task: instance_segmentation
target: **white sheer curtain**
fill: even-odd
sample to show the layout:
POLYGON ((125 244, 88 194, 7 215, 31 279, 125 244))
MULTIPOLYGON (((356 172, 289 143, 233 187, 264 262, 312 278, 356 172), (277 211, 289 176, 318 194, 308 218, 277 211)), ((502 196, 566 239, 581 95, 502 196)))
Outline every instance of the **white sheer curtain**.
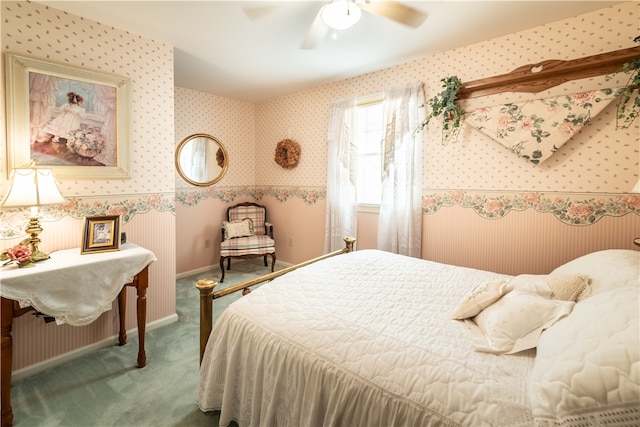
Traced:
POLYGON ((206 155, 207 141, 203 138, 195 138, 188 142, 181 151, 180 156, 180 162, 187 177, 193 181, 202 182, 209 181, 206 166, 206 155))
POLYGON ((328 163, 324 252, 328 252, 344 248, 344 237, 356 237, 357 229, 357 204, 356 193, 357 159, 358 151, 355 139, 356 98, 334 101, 331 105, 328 136, 328 163))
POLYGON ((422 214, 422 134, 415 131, 424 118, 424 95, 422 82, 418 82, 384 90, 383 110, 385 127, 383 147, 382 195, 378 223, 378 249, 415 257, 421 257, 422 214))

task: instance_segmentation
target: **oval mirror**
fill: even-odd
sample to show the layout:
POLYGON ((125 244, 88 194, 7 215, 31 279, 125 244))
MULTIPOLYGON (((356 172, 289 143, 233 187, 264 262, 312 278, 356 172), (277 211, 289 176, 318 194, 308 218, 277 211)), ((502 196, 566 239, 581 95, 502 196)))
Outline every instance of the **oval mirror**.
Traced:
POLYGON ((179 175, 186 181, 197 186, 209 186, 219 181, 224 175, 228 166, 228 155, 222 143, 212 136, 205 134, 195 134, 187 137, 181 141, 176 150, 175 157, 176 168, 179 175))

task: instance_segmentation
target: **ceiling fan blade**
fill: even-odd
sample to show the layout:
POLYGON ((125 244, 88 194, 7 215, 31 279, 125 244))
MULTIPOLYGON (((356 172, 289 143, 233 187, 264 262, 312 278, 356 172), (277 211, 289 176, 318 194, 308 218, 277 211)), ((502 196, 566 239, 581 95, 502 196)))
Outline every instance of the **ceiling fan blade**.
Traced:
POLYGON ((369 0, 363 3, 358 2, 358 4, 362 10, 397 22, 404 25, 414 28, 418 28, 426 19, 426 14, 414 8, 402 4, 395 1, 388 0, 384 1, 369 0))
POLYGON ((321 17, 321 13, 326 6, 322 6, 316 15, 301 45, 301 49, 309 50, 314 49, 325 39, 328 34, 330 29, 323 21, 321 17))
POLYGON ((243 5, 242 9, 245 14, 250 21, 254 21, 259 19, 271 13, 276 10, 280 6, 274 5, 264 5, 260 4, 256 5, 251 4, 244 6, 243 5))

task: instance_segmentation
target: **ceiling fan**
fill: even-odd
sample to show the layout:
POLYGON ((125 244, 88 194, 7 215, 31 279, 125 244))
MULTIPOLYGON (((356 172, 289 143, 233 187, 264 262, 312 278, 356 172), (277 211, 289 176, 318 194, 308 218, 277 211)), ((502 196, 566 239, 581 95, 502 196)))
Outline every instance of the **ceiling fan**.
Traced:
POLYGON ((423 12, 393 0, 334 0, 322 6, 316 15, 301 45, 301 49, 314 49, 322 42, 331 30, 339 30, 348 28, 358 21, 363 11, 389 19, 412 28, 417 28, 426 20, 426 16, 423 12))

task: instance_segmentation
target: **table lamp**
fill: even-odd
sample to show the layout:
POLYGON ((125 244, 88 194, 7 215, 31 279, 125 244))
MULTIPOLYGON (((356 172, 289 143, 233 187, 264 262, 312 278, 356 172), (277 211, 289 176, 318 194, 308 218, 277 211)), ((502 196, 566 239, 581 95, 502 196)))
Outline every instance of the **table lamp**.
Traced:
POLYGON ((48 205, 64 204, 66 201, 59 191, 55 177, 51 169, 45 169, 35 168, 33 161, 29 168, 18 168, 14 169, 11 175, 10 180, 9 190, 0 204, 0 208, 18 208, 29 207, 31 210, 29 223, 25 231, 31 236, 29 243, 33 254, 39 253, 38 246, 41 241, 38 236, 43 230, 40 224, 38 216, 38 207, 48 205))

